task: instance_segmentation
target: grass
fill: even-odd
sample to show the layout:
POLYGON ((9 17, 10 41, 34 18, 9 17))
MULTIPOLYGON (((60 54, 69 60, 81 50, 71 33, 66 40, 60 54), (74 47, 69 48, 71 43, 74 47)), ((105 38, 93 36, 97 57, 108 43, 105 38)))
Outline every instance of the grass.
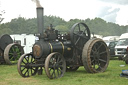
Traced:
POLYGON ((62 78, 58 79, 50 80, 46 75, 44 71, 43 75, 36 75, 28 78, 24 78, 20 76, 17 70, 17 65, 0 65, 0 85, 85 85, 83 84, 88 85, 128 85, 128 78, 122 77, 119 76, 119 74, 123 71, 121 70, 125 70, 128 69, 128 65, 126 65, 124 61, 114 60, 110 60, 109 66, 108 67, 106 71, 102 73, 91 74, 86 72, 84 68, 85 67, 81 67, 75 72, 66 72, 64 76, 62 78), (120 65, 125 65, 124 67, 120 67, 120 65))

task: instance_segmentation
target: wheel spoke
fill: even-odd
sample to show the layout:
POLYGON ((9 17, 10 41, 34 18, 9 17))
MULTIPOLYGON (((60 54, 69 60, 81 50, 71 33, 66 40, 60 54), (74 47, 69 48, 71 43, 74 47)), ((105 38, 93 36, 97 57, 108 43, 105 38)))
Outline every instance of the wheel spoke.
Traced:
POLYGON ((102 42, 99 47, 98 45, 97 51, 98 50, 99 50, 103 44, 102 42))
POLYGON ((95 68, 95 64, 96 65, 94 61, 93 66, 93 68, 95 68))
POLYGON ((13 47, 11 48, 14 53, 15 51, 15 49, 13 47))
POLYGON ((85 28, 82 34, 86 33, 84 32, 88 30, 86 29, 85 28))
POLYGON ((21 65, 20 67, 25 67, 25 65, 21 65))
POLYGON ((57 73, 59 77, 60 74, 58 68, 57 69, 57 73))
POLYGON ((59 56, 57 59, 57 64, 59 62, 60 58, 59 56))
POLYGON ((27 69, 24 74, 24 77, 28 71, 28 69, 27 69))
POLYGON ((34 58, 31 58, 31 64, 33 59, 34 58))
MULTIPOLYGON (((21 76, 26 77, 32 76, 35 75, 38 69, 37 67, 33 67, 31 66, 32 62, 32 58, 34 61, 34 58, 32 54, 25 54, 21 56, 18 62, 18 71, 21 76), (23 69, 20 69, 21 68, 23 69)), ((34 64, 34 63, 33 62, 33 64, 34 64)))
POLYGON ((105 63, 108 61, 101 59, 98 60, 101 61, 105 63))
POLYGON ((106 51, 104 51, 100 53, 100 55, 108 52, 106 51))
POLYGON ((71 29, 71 33, 70 31, 71 35, 70 33, 71 41, 71 42, 75 47, 76 49, 80 50, 82 50, 84 44, 89 38, 90 40, 90 31, 87 25, 83 23, 77 23, 73 25, 71 29), (79 48, 80 48, 81 49, 79 49, 79 48))
POLYGON ((21 71, 22 72, 25 70, 25 66, 21 71))
POLYGON ((23 60, 22 59, 22 63, 26 64, 27 63, 23 60))
POLYGON ((90 62, 93 64, 95 60, 94 59, 90 62))
POLYGON ((28 69, 28 77, 29 75, 29 70, 31 69, 28 69))
POLYGON ((92 49, 95 51, 93 52, 97 52, 97 48, 95 44, 92 49))
POLYGON ((13 53, 9 53, 9 55, 13 55, 13 53))
POLYGON ((63 59, 59 59, 61 60, 57 62, 59 63, 62 63, 63 61, 63 59))
POLYGON ((24 57, 24 58, 27 62, 28 64, 28 59, 25 57, 29 57, 27 56, 24 57))
POLYGON ((80 36, 75 43, 76 46, 77 44, 80 39, 80 36))
POLYGON ((16 53, 19 54, 21 55, 21 52, 16 53))
POLYGON ((27 58, 28 60, 28 64, 29 62, 29 60, 30 56, 28 56, 27 58))
POLYGON ((29 69, 31 70, 31 76, 33 74, 32 71, 34 71, 33 68, 29 69))
POLYGON ((16 52, 19 52, 21 50, 16 46, 15 48, 16 52))
POLYGON ((56 78, 62 77, 66 69, 66 64, 64 59, 63 59, 62 55, 59 54, 61 53, 52 53, 46 58, 45 63, 45 71, 48 77, 53 79, 56 78))
POLYGON ((90 40, 84 45, 82 56, 82 59, 84 67, 85 68, 87 72, 93 73, 104 72, 106 69, 108 65, 109 61, 109 57, 108 54, 109 56, 108 48, 103 40, 98 38, 94 38, 90 40), (85 62, 86 60, 86 64, 85 62))
POLYGON ((55 71, 54 69, 51 76, 54 78, 55 72, 55 71))
POLYGON ((9 58, 11 60, 13 60, 13 55, 10 55, 9 58))
POLYGON ((80 24, 78 24, 78 27, 80 33, 80 24))
POLYGON ((81 35, 74 33, 73 32, 74 36, 78 37, 77 36, 79 37, 81 35))

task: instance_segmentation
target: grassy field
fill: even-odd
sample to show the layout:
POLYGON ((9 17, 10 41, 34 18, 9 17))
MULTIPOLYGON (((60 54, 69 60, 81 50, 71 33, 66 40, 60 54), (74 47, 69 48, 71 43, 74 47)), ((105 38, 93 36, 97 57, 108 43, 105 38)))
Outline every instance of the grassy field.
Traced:
POLYGON ((85 67, 81 67, 75 72, 66 72, 64 76, 65 77, 63 77, 59 79, 51 80, 47 77, 45 73, 42 74, 44 75, 36 75, 28 78, 24 78, 19 75, 17 69, 17 65, 0 65, 0 85, 128 85, 128 78, 118 76, 120 75, 118 74, 120 74, 122 70, 124 70, 128 69, 128 65, 125 64, 124 61, 114 60, 110 60, 109 66, 108 67, 106 71, 107 72, 102 73, 92 74, 87 73, 84 68, 85 67), (124 67, 120 67, 120 65, 125 65, 124 67))

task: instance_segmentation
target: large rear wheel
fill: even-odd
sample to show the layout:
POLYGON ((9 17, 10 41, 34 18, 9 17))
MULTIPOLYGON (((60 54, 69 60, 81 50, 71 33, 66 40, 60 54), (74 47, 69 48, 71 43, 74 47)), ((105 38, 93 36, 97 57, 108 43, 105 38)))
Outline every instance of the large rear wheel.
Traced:
POLYGON ((5 48, 4 53, 4 58, 6 63, 8 64, 12 64, 17 63, 17 62, 20 57, 24 52, 23 47, 20 45, 15 43, 11 43, 13 44, 10 44, 5 48))
POLYGON ((85 68, 87 72, 92 73, 104 72, 106 69, 109 63, 109 51, 105 42, 102 40, 98 38, 94 38, 94 39, 89 40, 84 46, 82 54, 82 59, 84 67, 85 68))

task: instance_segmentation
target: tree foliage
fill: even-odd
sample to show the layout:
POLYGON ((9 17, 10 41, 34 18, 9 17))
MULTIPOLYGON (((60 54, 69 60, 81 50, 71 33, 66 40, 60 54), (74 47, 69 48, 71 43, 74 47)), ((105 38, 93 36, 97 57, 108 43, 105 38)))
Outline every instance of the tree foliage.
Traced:
POLYGON ((5 19, 2 17, 5 12, 4 10, 2 11, 0 11, 0 23, 5 19))
MULTIPOLYGON (((117 24, 109 22, 107 22, 100 18, 90 19, 89 18, 84 20, 76 19, 72 19, 68 21, 66 21, 63 19, 59 17, 53 16, 44 16, 44 29, 48 28, 51 23, 54 27, 56 29, 60 31, 65 31, 69 32, 71 28, 75 23, 82 22, 88 25, 89 28, 92 34, 93 31, 93 33, 105 36, 119 36, 123 33, 127 32, 128 31, 128 27, 127 25, 125 26, 121 26, 117 24)), ((35 18, 30 19, 26 19, 22 17, 17 17, 19 18, 12 19, 11 22, 0 24, 0 35, 7 33, 8 34, 32 34, 37 33, 37 19, 35 18)))

